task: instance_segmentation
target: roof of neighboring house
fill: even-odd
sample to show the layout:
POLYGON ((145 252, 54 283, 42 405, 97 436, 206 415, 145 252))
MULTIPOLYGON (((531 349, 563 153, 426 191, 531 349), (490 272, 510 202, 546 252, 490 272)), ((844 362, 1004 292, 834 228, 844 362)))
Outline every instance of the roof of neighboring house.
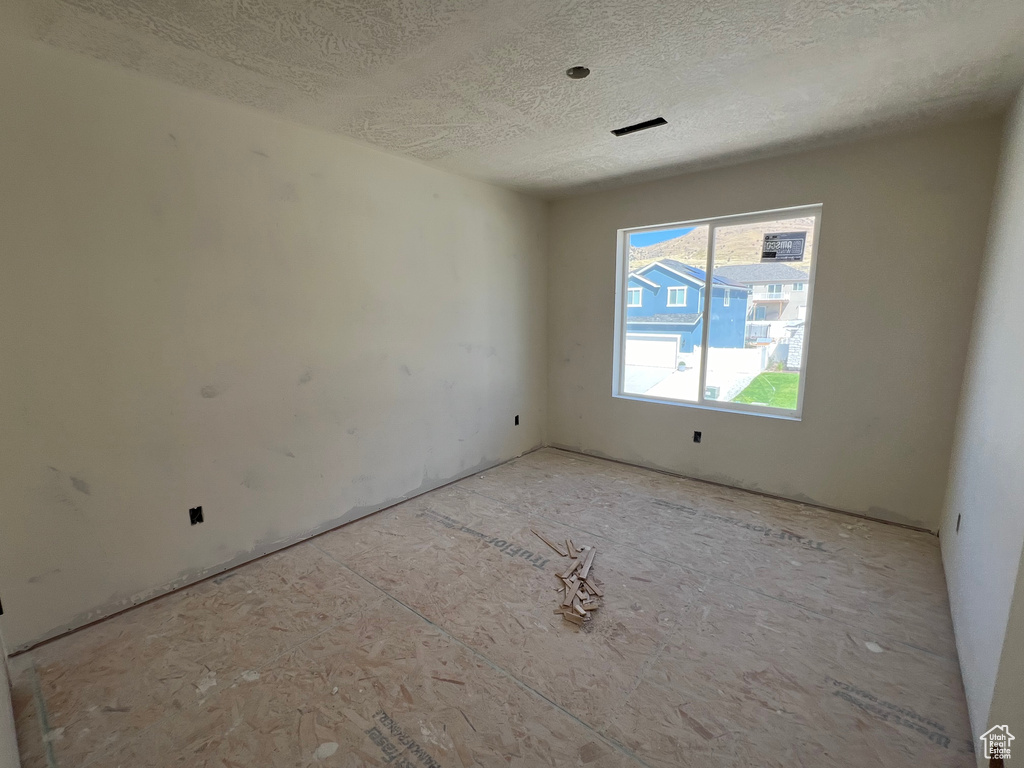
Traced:
POLYGON ((748 284, 764 282, 768 283, 791 282, 806 282, 810 279, 808 273, 784 263, 775 263, 768 262, 745 265, 720 266, 715 268, 715 274, 743 284, 748 284))
MULTIPOLYGON (((706 283, 706 274, 703 269, 671 259, 661 259, 645 266, 630 275, 633 276, 640 275, 657 266, 662 266, 682 276, 687 277, 701 284, 706 283)), ((738 288, 746 288, 746 286, 722 277, 716 273, 713 278, 713 284, 738 288)))
POLYGON ((630 273, 629 278, 638 280, 643 282, 654 288, 659 288, 659 285, 637 273, 630 273))
POLYGON ((627 323, 659 323, 690 324, 694 323, 702 316, 698 313, 680 313, 676 314, 657 314, 648 316, 634 317, 628 317, 627 323))

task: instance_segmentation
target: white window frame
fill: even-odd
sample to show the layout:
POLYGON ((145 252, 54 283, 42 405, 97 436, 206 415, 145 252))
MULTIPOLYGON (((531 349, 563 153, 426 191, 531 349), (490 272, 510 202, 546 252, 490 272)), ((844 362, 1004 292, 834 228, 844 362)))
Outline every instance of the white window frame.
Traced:
POLYGON ((686 307, 688 300, 688 286, 668 286, 666 296, 666 307, 686 307), (673 291, 682 291, 683 298, 682 302, 673 302, 670 297, 673 295, 673 291))
POLYGON ((642 288, 633 286, 627 286, 627 308, 642 307, 642 288), (628 296, 634 291, 638 291, 637 295, 639 296, 639 300, 634 304, 629 302, 628 296))
POLYGON ((809 332, 804 335, 796 410, 791 410, 762 406, 705 399, 709 330, 711 302, 704 302, 702 332, 700 377, 695 402, 664 398, 624 392, 624 356, 627 325, 625 292, 628 288, 629 271, 628 267, 629 235, 641 232, 652 232, 676 228, 708 226, 705 294, 711 296, 713 273, 713 246, 715 233, 718 227, 762 223, 808 216, 814 216, 812 243, 808 256, 812 265, 805 286, 807 295, 804 322, 809 329, 812 316, 813 297, 822 211, 821 203, 752 213, 726 216, 618 230, 616 262, 615 316, 612 395, 618 398, 644 402, 652 402, 700 409, 749 414, 792 421, 802 421, 811 338, 809 332))

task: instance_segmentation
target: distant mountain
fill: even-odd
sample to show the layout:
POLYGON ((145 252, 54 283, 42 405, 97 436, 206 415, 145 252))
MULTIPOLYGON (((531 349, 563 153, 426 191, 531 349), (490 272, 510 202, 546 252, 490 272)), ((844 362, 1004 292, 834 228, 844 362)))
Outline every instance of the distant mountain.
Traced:
MULTIPOLYGON (((810 216, 786 221, 782 227, 767 227, 762 223, 728 226, 717 230, 716 258, 719 265, 760 263, 764 232, 811 229, 814 221, 810 216)), ((704 268, 706 264, 708 231, 706 227, 699 227, 685 235, 648 246, 629 248, 629 270, 634 271, 654 261, 669 258, 704 268)), ((810 267, 804 262, 794 262, 789 265, 805 271, 810 267)), ((811 247, 812 234, 808 235, 807 250, 811 247)))
POLYGON ((668 258, 703 267, 706 261, 706 252, 708 232, 706 227, 699 227, 685 235, 648 246, 641 247, 629 246, 629 267, 631 271, 661 259, 668 258))

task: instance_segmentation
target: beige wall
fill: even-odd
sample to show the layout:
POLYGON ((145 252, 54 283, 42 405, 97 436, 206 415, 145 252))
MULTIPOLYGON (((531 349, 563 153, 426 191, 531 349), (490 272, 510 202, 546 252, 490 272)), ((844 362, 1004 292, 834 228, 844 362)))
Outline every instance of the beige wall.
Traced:
MULTIPOLYGON (((974 729, 977 736, 988 730, 990 725, 1005 724, 1016 737, 1024 730, 1024 687, 1021 683, 1024 678, 1024 556, 1018 563, 1012 602, 1007 617, 1002 648, 999 655, 998 670, 987 718, 981 718, 974 729)), ((979 599, 983 601, 987 598, 987 590, 977 590, 983 594, 979 599)), ((1012 570, 1013 563, 1004 565, 1007 571, 1012 570)))
POLYGON ((556 445, 934 530, 939 524, 963 369, 999 149, 1000 122, 993 118, 689 175, 556 201, 550 218, 549 311, 549 441, 556 445), (814 203, 824 204, 802 423, 611 398, 616 229, 814 203), (692 443, 692 430, 704 432, 701 445, 692 443))
POLYGON ((545 403, 545 211, 543 203, 81 58, 7 40, 0 47, 0 232, 4 268, 0 288, 0 422, 4 451, 0 467, 2 629, 15 649, 161 592, 541 445, 545 403), (188 508, 203 505, 206 523, 189 527, 188 508))
POLYGON ((993 212, 958 427, 946 512, 941 530, 943 555, 961 665, 975 736, 996 724, 1006 724, 1024 745, 1024 635, 1024 574, 1019 573, 1024 539, 1024 362, 1019 309, 1024 290, 1024 98, 1020 96, 1007 124, 999 186, 993 212))

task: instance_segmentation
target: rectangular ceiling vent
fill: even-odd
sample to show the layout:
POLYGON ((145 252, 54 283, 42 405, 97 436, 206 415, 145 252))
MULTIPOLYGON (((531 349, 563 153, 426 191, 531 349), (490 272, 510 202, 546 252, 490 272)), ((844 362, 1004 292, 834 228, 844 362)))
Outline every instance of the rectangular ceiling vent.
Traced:
POLYGON ((656 127, 667 124, 667 121, 662 117, 658 117, 653 119, 610 131, 617 137, 656 127))

